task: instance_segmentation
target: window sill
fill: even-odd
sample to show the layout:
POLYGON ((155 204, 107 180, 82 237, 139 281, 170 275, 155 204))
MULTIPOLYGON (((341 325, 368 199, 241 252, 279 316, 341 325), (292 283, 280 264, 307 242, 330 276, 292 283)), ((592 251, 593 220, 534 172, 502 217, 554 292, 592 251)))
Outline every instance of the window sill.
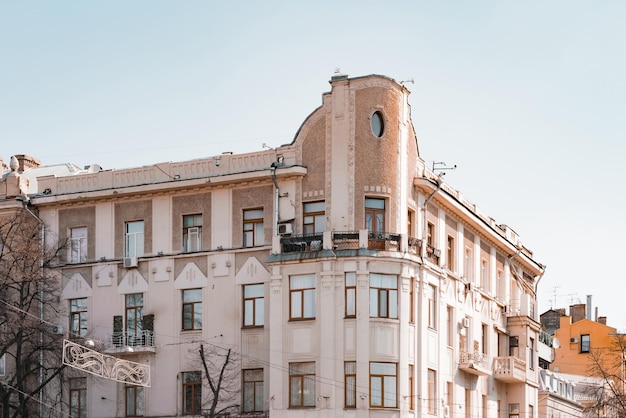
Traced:
POLYGON ((243 330, 256 330, 263 329, 264 327, 264 325, 245 325, 240 328, 243 330))
POLYGON ((314 317, 312 318, 291 318, 287 321, 290 322, 300 322, 309 321, 313 321, 317 318, 314 317))

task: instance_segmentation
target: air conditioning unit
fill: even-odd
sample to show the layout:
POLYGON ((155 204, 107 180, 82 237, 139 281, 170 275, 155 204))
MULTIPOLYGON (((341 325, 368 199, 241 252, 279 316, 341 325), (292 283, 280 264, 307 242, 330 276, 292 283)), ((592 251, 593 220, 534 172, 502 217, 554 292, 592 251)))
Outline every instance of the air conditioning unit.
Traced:
POLYGON ((574 344, 579 342, 579 338, 575 337, 571 337, 573 338, 570 338, 570 343, 574 343, 574 344))
POLYGON ((61 335, 64 334, 64 330, 63 326, 59 325, 57 325, 52 327, 52 333, 57 335, 61 335))
POLYGON ((278 225, 278 234, 281 235, 292 234, 293 232, 293 227, 291 223, 285 223, 287 224, 282 224, 278 225))
POLYGON ((123 264, 124 268, 136 268, 138 265, 138 259, 135 257, 125 257, 123 260, 123 264))
POLYGON ((464 317, 461 322, 461 326, 464 328, 469 328, 470 324, 470 319, 466 317, 464 317))

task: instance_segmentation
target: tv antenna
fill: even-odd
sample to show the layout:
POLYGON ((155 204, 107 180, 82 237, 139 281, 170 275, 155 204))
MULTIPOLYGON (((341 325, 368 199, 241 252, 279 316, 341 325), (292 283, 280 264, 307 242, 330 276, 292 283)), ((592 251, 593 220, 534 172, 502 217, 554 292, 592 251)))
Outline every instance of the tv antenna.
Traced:
POLYGON ((435 173, 440 172, 441 175, 445 175, 447 171, 454 170, 458 167, 457 166, 456 164, 449 168, 445 162, 439 162, 433 161, 432 166, 432 171, 435 173))

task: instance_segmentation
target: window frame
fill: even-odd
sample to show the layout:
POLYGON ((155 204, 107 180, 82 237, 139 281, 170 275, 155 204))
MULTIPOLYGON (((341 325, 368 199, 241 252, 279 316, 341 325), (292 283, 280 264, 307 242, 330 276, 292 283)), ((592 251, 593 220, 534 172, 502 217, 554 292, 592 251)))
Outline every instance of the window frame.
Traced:
POLYGON ((378 409, 383 408, 398 408, 398 364, 391 362, 369 362, 369 390, 370 408, 374 408, 378 409), (376 373, 372 373, 372 367, 379 365, 384 368, 386 366, 393 365, 395 369, 394 374, 387 374, 382 372, 376 373), (380 397, 373 395, 374 389, 374 381, 376 380, 380 381, 380 397), (387 383, 391 383, 393 379, 393 398, 389 397, 386 389, 387 383), (373 404, 378 398, 381 404, 373 404), (393 399, 393 404, 387 404, 387 401, 391 402, 393 399))
POLYGON ((374 197, 365 197, 364 207, 365 217, 364 215, 365 228, 371 233, 385 233, 386 203, 386 199, 374 197), (382 203, 382 208, 379 204, 382 203))
POLYGON ((125 417, 140 417, 144 416, 145 405, 144 390, 143 386, 133 385, 125 385, 125 417), (132 394, 133 403, 129 405, 129 394, 132 394), (134 410, 129 413, 129 408, 130 407, 134 410))
POLYGON ((447 269, 452 272, 455 272, 456 265, 455 261, 455 237, 452 235, 448 235, 447 238, 447 259, 446 261, 447 265, 447 269))
POLYGON ((289 408, 297 409, 302 408, 316 408, 316 363, 314 360, 309 362, 293 362, 289 363, 289 408), (312 397, 310 393, 308 398, 304 397, 305 387, 307 382, 313 385, 308 388, 312 388, 312 397), (296 370, 296 367, 309 368, 313 368, 308 370, 296 370), (299 402, 293 402, 296 396, 294 395, 299 395, 299 402))
POLYGON ((203 288, 194 288, 192 289, 182 289, 181 294, 182 298, 181 317, 181 329, 184 331, 195 331, 202 330, 203 323, 202 319, 203 311, 203 288), (190 316, 186 318, 186 308, 190 308, 190 316), (185 300, 188 294, 191 300, 185 300), (197 323, 199 317, 199 325, 197 323))
POLYGON ((203 217, 202 213, 183 215, 182 223, 183 227, 182 233, 183 245, 183 253, 189 253, 202 251, 202 235, 203 217), (194 240, 190 234, 194 228, 195 232, 195 249, 192 245, 194 240), (189 222, 192 225, 188 225, 189 222))
POLYGON ((68 237, 68 263, 74 264, 86 262, 88 253, 88 228, 84 226, 69 227, 68 237), (84 231, 84 235, 74 236, 74 232, 78 232, 79 231, 84 231))
POLYGON ((182 372, 181 380, 182 394, 182 415, 200 415, 202 408, 202 373, 199 371, 190 371, 188 372, 182 372), (187 409, 187 401, 189 398, 191 409, 187 409), (197 401, 198 405, 195 405, 197 401), (188 389, 189 391, 189 397, 188 394, 188 389), (193 378, 197 377, 197 379, 193 378))
POLYGON ((71 337, 86 337, 88 333, 89 308, 88 301, 88 297, 78 298, 69 299, 69 328, 71 337), (78 301, 84 301, 84 306, 78 306, 78 301), (77 329, 75 328, 75 324, 77 325, 77 329))
POLYGON ((437 287, 429 283, 425 285, 425 290, 428 304, 427 307, 427 326, 431 329, 436 330, 438 321, 437 310, 438 301, 437 294, 437 287))
POLYGON ((6 376, 6 353, 5 353, 0 356, 0 377, 6 376))
POLYGON ((399 318, 398 281, 397 275, 374 273, 370 273, 370 291, 369 312, 370 318, 397 319, 399 318), (395 279, 395 287, 385 286, 384 282, 392 278, 395 279), (380 278, 382 283, 378 286, 372 283, 372 279, 380 278), (374 298, 376 301, 376 306, 373 306, 374 298), (384 306, 382 304, 384 300, 384 306), (384 311, 386 308, 386 314, 384 311))
POLYGON ((427 406, 427 412, 430 414, 436 414, 437 388, 437 371, 428 367, 427 374, 427 387, 428 395, 427 406))
POLYGON ((345 318, 355 318, 357 310, 356 303, 357 305, 356 293, 357 285, 356 272, 345 272, 345 307, 344 312, 345 318))
POLYGON ((256 283, 254 284, 242 285, 242 295, 243 299, 242 306, 243 313, 242 318, 242 328, 257 328, 264 327, 265 305, 265 287, 264 283, 256 283), (257 294, 247 295, 247 290, 257 290, 261 288, 260 296, 257 294), (250 311, 251 324, 247 321, 249 310, 250 311), (251 305, 250 309, 247 308, 251 305))
POLYGON ((580 337, 580 353, 589 353, 591 348, 590 344, 591 338, 590 339, 590 334, 581 334, 580 337))
POLYGON ((303 202, 303 234, 309 235, 322 234, 325 230, 326 217, 325 214, 325 207, 326 201, 321 201, 303 202), (319 207, 321 204, 322 208, 319 207))
POLYGON ((125 222, 125 244, 124 253, 125 257, 135 258, 144 256, 145 248, 145 224, 144 220, 136 220, 134 221, 129 221, 125 222), (135 226, 137 227, 141 226, 141 231, 130 231, 135 226))
POLYGON ((126 334, 126 338, 129 345, 140 345, 142 340, 143 330, 142 322, 143 316, 144 300, 143 293, 125 294, 125 325, 124 329, 126 334), (140 296, 140 304, 133 304, 129 305, 129 298, 140 296), (130 318, 133 321, 129 321, 130 318))
POLYGON ((356 374, 357 370, 356 365, 356 361, 344 361, 344 408, 349 409, 354 409, 357 407, 356 394, 356 374))
POLYGON ((258 207, 256 208, 244 209, 242 215, 243 247, 246 248, 261 246, 265 245, 264 222, 264 217, 265 215, 263 207, 258 207), (253 218, 247 216, 257 216, 253 218), (260 213, 256 214, 254 213, 260 211, 260 213))
POLYGON ((316 278, 314 274, 305 274, 303 275, 293 275, 289 277, 289 298, 290 302, 289 307, 289 317, 290 321, 307 320, 312 320, 316 318, 316 278), (294 283, 296 279, 307 279, 312 281, 312 284, 305 284, 310 287, 294 287, 294 283), (294 304, 299 300, 299 307, 300 313, 298 317, 294 310, 294 304), (311 303, 313 306, 309 306, 311 303))
POLYGON ((264 368, 256 368, 252 369, 242 369, 242 413, 262 412, 265 410, 264 401, 264 368), (250 410, 246 401, 247 395, 250 389, 252 392, 252 407, 250 410), (260 374, 260 381, 258 377, 260 374))
POLYGON ((82 377, 78 377, 76 378, 68 378, 69 390, 69 414, 71 418, 87 418, 87 387, 86 378, 82 377), (74 394, 77 394, 78 405, 74 405, 74 394), (79 414, 74 414, 74 408, 79 414))

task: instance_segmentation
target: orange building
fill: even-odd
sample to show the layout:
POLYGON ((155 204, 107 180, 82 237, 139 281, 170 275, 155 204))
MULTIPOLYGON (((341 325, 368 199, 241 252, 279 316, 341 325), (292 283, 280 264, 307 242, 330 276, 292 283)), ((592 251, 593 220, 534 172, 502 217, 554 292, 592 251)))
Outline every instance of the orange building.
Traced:
POLYGON ((606 317, 599 317, 597 321, 587 318, 585 304, 570 305, 570 316, 560 316, 559 328, 555 330, 554 337, 560 342, 560 347, 555 350, 555 358, 549 370, 570 374, 589 376, 592 363, 590 354, 592 350, 614 348, 616 329, 606 325, 606 317))

